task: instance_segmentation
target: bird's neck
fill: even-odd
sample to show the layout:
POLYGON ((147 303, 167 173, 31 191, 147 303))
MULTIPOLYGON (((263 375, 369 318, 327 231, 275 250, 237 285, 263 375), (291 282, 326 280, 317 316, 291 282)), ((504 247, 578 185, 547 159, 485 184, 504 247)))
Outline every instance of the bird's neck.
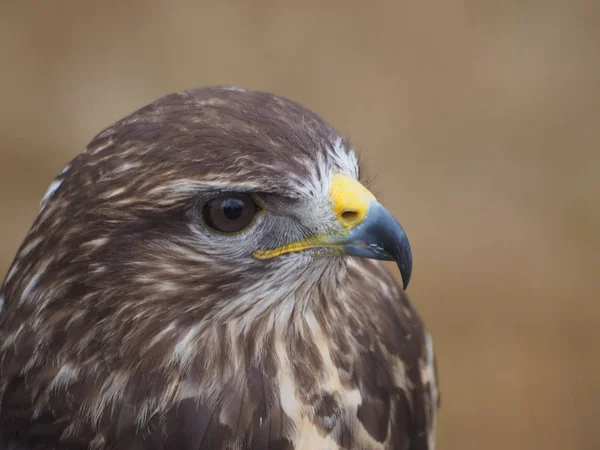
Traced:
POLYGON ((240 298, 223 305, 215 316, 217 323, 235 322, 242 331, 255 326, 257 322, 267 321, 271 328, 280 328, 285 330, 303 321, 303 317, 309 312, 320 316, 337 307, 344 285, 343 281, 347 272, 347 263, 345 258, 330 257, 314 261, 310 264, 303 265, 295 264, 282 264, 278 269, 263 277, 254 285, 250 286, 240 298))
POLYGON ((320 328, 327 328, 326 324, 338 322, 345 309, 343 291, 344 280, 347 272, 347 265, 345 259, 332 257, 315 261, 309 265, 298 265, 286 268, 282 263, 282 272, 272 272, 267 276, 261 277, 260 285, 249 285, 245 293, 234 299, 227 299, 221 306, 199 323, 193 325, 183 332, 175 346, 174 358, 171 362, 185 366, 199 354, 209 355, 208 360, 219 360, 232 358, 232 362, 240 357, 239 352, 243 352, 245 360, 259 361, 268 358, 268 353, 274 351, 275 346, 291 342, 296 346, 308 346, 314 338, 312 330, 318 322, 320 328), (237 355, 228 353, 235 349, 237 355))
POLYGON ((280 366, 282 360, 292 359, 307 352, 309 357, 318 350, 324 352, 319 343, 326 342, 322 336, 338 328, 350 306, 343 304, 348 297, 344 292, 344 281, 347 275, 347 262, 339 257, 320 260, 308 268, 304 267, 293 272, 263 279, 271 281, 272 285, 249 286, 247 295, 232 301, 207 320, 190 328, 188 332, 180 333, 180 340, 175 345, 174 359, 169 362, 181 367, 198 366, 199 372, 218 373, 225 379, 241 367, 260 367, 263 372, 269 372, 268 367, 280 366), (260 297, 253 297, 257 292, 261 293, 260 297))

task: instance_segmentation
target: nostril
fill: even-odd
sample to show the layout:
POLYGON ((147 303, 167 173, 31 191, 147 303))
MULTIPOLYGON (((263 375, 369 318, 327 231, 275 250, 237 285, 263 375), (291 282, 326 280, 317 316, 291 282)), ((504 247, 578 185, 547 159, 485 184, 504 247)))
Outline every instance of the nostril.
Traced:
POLYGON ((344 211, 341 215, 342 219, 346 221, 351 222, 356 220, 358 216, 358 212, 351 210, 346 210, 348 211, 344 211))

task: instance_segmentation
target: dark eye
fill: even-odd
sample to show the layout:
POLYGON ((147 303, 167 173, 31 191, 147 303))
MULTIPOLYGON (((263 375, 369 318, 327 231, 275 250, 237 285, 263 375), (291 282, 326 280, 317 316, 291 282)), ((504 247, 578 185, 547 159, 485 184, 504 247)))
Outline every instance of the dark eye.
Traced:
POLYGON ((202 209, 202 216, 207 226, 217 231, 224 233, 233 233, 241 231, 250 225, 259 209, 251 196, 244 194, 224 194, 207 202, 202 209))

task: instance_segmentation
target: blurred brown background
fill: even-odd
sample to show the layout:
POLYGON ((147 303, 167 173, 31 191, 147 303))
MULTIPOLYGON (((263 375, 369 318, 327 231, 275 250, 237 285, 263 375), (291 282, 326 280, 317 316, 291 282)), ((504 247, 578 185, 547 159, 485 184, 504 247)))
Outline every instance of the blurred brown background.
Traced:
POLYGON ((73 1, 0 4, 0 279, 38 211, 38 203, 51 180, 103 127, 164 94, 190 87, 230 84, 270 91, 296 99, 324 116, 361 150, 371 175, 376 175, 376 192, 407 228, 416 258, 410 293, 436 338, 443 397, 438 441, 440 450, 600 449, 600 281, 600 3, 593 1, 434 0, 419 2, 287 2, 265 1, 225 3, 129 2, 108 0, 87 5, 73 1))

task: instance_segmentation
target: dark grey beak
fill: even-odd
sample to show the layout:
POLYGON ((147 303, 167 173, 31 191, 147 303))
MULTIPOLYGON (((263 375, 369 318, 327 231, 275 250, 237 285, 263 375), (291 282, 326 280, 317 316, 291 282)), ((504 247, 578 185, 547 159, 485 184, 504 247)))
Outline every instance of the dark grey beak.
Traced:
POLYGON ((405 232, 394 216, 377 201, 373 201, 370 205, 366 216, 363 221, 350 230, 348 235, 344 237, 341 247, 345 254, 367 258, 382 260, 394 260, 397 264, 403 280, 403 288, 406 289, 410 280, 412 269, 412 255, 410 245, 405 232))

